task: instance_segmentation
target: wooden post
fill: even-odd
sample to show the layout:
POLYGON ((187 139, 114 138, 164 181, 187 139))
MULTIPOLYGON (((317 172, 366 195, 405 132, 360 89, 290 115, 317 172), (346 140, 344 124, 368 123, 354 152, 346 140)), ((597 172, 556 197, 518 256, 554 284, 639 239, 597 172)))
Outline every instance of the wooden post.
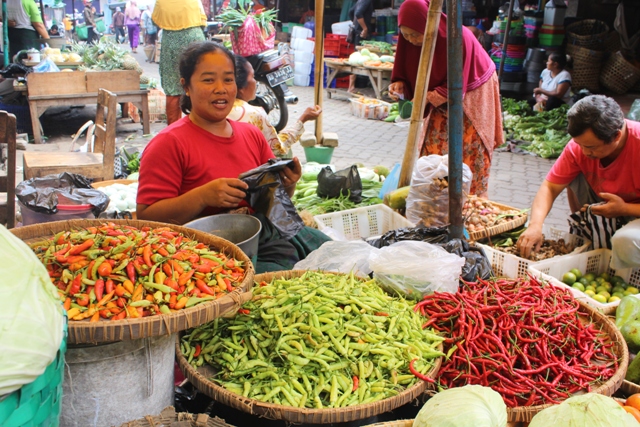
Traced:
MULTIPOLYGON (((428 83, 433 62, 433 56, 437 39, 438 30, 442 9, 443 0, 432 0, 429 8, 423 42, 414 95, 412 112, 408 137, 400 175, 398 188, 409 185, 416 156, 419 145, 420 130, 423 119, 426 103, 428 83)), ((444 64, 438 64, 438 66, 444 66, 444 64)))
MULTIPOLYGON (((314 99, 315 105, 322 107, 323 99, 324 60, 323 56, 324 50, 324 27, 323 23, 324 17, 324 0, 315 0, 315 58, 314 81, 314 99)), ((321 114, 315 121, 315 133, 318 144, 322 142, 323 115, 321 114)))

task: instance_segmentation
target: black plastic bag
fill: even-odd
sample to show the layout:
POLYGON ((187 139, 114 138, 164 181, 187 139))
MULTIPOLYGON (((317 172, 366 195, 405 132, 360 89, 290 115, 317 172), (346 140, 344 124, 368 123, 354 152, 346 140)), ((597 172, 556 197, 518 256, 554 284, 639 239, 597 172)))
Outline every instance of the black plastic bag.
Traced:
POLYGON ((434 244, 443 243, 449 241, 448 232, 448 227, 407 227, 389 231, 384 234, 378 239, 368 241, 373 246, 379 248, 386 246, 388 246, 400 241, 421 241, 434 244))
POLYGON ((19 201, 33 211, 48 214, 54 214, 58 212, 57 204, 72 205, 90 204, 92 212, 96 218, 106 209, 110 201, 108 196, 104 193, 91 187, 91 180, 79 174, 71 174, 66 172, 61 174, 29 179, 18 184, 16 188, 16 195, 19 201))
POLYGON ((349 195, 349 200, 355 203, 360 203, 362 200, 362 183, 356 165, 352 165, 351 167, 338 171, 334 173, 329 166, 323 168, 318 175, 317 179, 318 183, 317 192, 317 196, 328 198, 337 198, 343 195, 349 195))
POLYGON ((466 240, 456 239, 451 239, 449 242, 438 244, 448 252, 465 258, 465 264, 462 269, 461 278, 465 281, 475 281, 479 278, 487 280, 493 276, 491 264, 482 249, 470 245, 466 240))
POLYGON ((245 200, 256 212, 261 213, 275 226, 283 239, 287 240, 293 237, 303 228, 304 224, 283 185, 280 176, 279 171, 293 163, 292 159, 282 161, 272 161, 240 175, 240 179, 248 184, 245 200))

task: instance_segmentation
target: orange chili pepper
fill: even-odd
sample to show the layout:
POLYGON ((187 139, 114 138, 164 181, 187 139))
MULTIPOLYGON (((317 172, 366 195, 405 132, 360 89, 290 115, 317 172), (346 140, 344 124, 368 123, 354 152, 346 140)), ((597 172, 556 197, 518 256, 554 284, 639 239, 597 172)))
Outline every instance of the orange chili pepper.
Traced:
POLYGON ((134 290, 132 294, 131 301, 136 302, 134 301, 138 301, 142 299, 142 294, 144 289, 142 285, 138 284, 134 290))
POLYGON ((167 262, 162 265, 162 270, 166 275, 168 277, 173 277, 174 273, 171 266, 168 262, 167 262))
POLYGON ((173 259, 169 259, 168 262, 176 273, 180 276, 183 272, 184 274, 184 270, 180 264, 175 260, 173 259))
POLYGON ((185 307, 187 302, 189 298, 185 296, 183 297, 181 297, 177 302, 174 307, 176 310, 181 309, 185 307))
POLYGON ((97 305, 100 306, 101 306, 108 303, 113 298, 115 291, 113 291, 105 295, 98 301, 97 305))
POLYGON ((162 283, 167 286, 177 291, 179 291, 179 287, 176 281, 170 278, 168 278, 162 283))
POLYGON ((123 297, 127 291, 125 289, 122 284, 118 284, 115 289, 115 294, 119 297, 123 297))
POLYGON ((112 322, 113 321, 120 320, 124 319, 127 313, 126 310, 121 310, 121 312, 111 317, 112 322))
POLYGON ((106 277, 110 275, 112 271, 112 267, 110 263, 106 261, 104 262, 103 262, 98 266, 97 271, 100 276, 106 277))
POLYGON ((151 260, 152 251, 151 250, 151 245, 146 245, 143 250, 143 259, 146 265, 150 268, 153 266, 153 262, 151 260))
POLYGON ((136 307, 128 306, 127 307, 126 311, 129 318, 136 318, 141 317, 136 309, 136 307))
POLYGON ((95 322, 99 321, 100 317, 100 313, 101 312, 97 311, 91 316, 90 322, 95 322))
POLYGON ((131 294, 133 294, 134 290, 134 284, 129 280, 125 280, 122 284, 125 290, 131 294))
POLYGON ((164 247, 159 247, 156 252, 164 257, 169 257, 170 254, 169 253, 164 247))
POLYGON ((176 305, 177 301, 177 296, 174 294, 173 293, 170 297, 169 303, 169 307, 172 309, 174 309, 176 305))
POLYGON ((89 295, 87 294, 78 294, 78 295, 76 298, 76 303, 81 306, 85 306, 85 307, 89 305, 89 295))
POLYGON ((70 311, 69 310, 71 306, 71 298, 67 297, 64 302, 63 306, 66 311, 70 311))
POLYGON ((178 285, 180 286, 184 286, 190 280, 193 275, 195 271, 194 270, 190 270, 181 274, 178 280, 178 285))

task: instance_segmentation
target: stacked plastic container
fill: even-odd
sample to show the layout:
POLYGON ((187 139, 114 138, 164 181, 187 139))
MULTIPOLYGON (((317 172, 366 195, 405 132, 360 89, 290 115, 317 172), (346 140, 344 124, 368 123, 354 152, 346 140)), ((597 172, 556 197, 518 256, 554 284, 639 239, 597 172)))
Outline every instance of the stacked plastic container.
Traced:
POLYGON ((291 46, 293 50, 294 64, 294 85, 299 86, 309 86, 310 80, 310 75, 313 69, 312 65, 314 61, 314 54, 315 42, 309 39, 312 35, 312 31, 308 28, 297 26, 292 29, 291 46))

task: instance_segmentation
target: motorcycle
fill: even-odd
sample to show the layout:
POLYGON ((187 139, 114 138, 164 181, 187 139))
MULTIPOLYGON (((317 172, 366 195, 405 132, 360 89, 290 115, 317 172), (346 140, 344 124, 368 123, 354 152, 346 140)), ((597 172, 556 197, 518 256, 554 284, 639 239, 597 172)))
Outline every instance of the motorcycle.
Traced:
POLYGON ((256 98, 248 103, 252 105, 262 107, 267 113, 270 122, 279 133, 286 125, 288 121, 288 111, 287 102, 296 104, 299 99, 287 88, 286 81, 294 78, 294 72, 287 54, 282 55, 275 49, 270 49, 255 55, 246 58, 252 66, 254 70, 254 77, 257 83, 256 98))

